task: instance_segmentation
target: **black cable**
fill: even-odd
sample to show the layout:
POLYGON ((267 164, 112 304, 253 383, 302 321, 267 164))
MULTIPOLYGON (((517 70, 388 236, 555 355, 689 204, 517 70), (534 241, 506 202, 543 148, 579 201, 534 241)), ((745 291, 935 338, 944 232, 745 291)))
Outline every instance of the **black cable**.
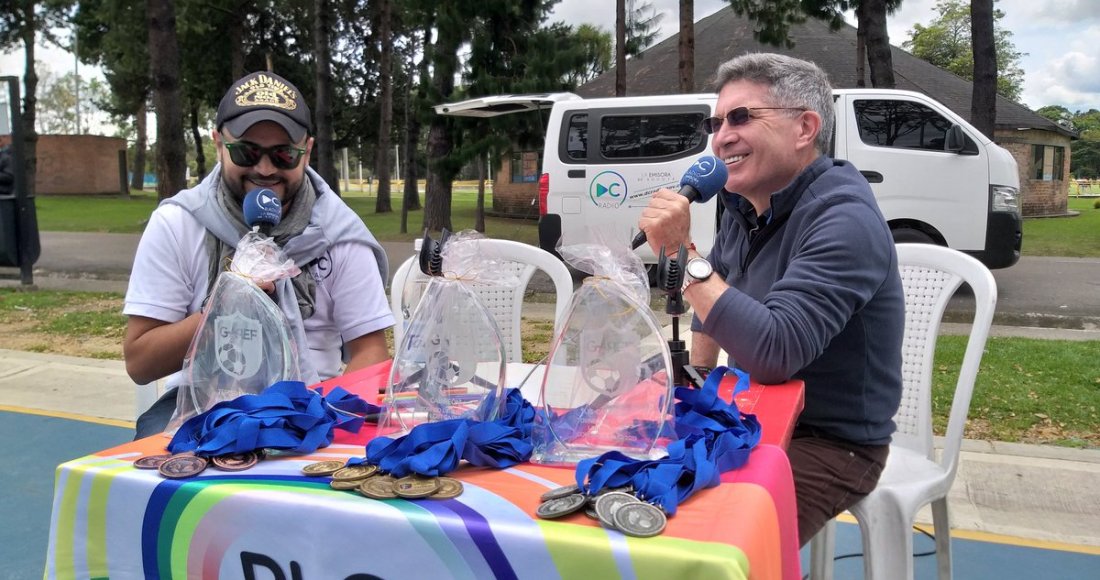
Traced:
MULTIPOLYGON (((840 560, 856 557, 863 557, 863 552, 854 552, 837 556, 833 558, 834 563, 840 560)), ((912 529, 926 536, 935 542, 935 536, 931 533, 914 525, 912 529)), ((928 556, 936 554, 936 550, 934 547, 931 551, 916 553, 913 554, 913 559, 928 556)), ((808 573, 802 576, 802 580, 808 580, 810 574, 808 573)))

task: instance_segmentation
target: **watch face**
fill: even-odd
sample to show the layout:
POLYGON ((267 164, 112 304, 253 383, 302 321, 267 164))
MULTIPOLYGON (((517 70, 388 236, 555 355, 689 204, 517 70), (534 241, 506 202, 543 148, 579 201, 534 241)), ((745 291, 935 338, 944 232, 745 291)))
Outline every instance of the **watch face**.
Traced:
POLYGON ((699 280, 708 278, 712 272, 712 266, 707 260, 700 258, 696 258, 689 261, 686 266, 686 272, 691 277, 699 280))

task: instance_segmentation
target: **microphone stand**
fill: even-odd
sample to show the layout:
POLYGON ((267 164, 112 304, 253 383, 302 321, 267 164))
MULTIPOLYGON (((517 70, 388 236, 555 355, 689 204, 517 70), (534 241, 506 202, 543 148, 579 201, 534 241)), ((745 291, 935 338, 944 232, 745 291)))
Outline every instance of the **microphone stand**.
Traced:
POLYGON ((667 342, 670 350, 674 385, 701 388, 704 380, 690 363, 690 355, 685 342, 680 338, 679 319, 687 311, 682 294, 683 266, 687 260, 687 249, 681 245, 674 260, 666 257, 663 246, 658 258, 657 271, 657 285, 667 294, 665 313, 672 316, 672 338, 667 342))

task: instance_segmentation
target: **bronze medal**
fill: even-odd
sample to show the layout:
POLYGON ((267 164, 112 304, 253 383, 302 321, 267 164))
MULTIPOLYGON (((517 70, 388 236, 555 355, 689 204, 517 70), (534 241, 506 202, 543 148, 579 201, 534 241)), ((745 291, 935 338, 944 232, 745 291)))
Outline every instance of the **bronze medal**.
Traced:
POLYGON ((175 455, 166 460, 158 466, 158 470, 161 475, 170 479, 183 479, 192 477, 197 475, 206 469, 208 461, 204 458, 193 455, 175 455))
POLYGON ((150 455, 141 457, 134 461, 134 467, 140 469, 154 470, 159 468, 161 464, 172 456, 168 454, 161 454, 159 455, 150 455))

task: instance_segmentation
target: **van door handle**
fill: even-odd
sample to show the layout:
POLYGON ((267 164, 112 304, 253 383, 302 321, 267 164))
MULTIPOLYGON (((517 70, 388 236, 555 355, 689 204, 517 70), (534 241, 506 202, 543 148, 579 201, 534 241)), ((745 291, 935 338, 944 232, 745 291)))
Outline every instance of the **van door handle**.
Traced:
POLYGON ((582 169, 572 169, 567 171, 567 176, 570 178, 584 178, 586 175, 586 170, 582 169))
POLYGON ((865 170, 860 172, 866 179, 870 183, 883 183, 883 176, 881 173, 874 171, 867 171, 865 170))

